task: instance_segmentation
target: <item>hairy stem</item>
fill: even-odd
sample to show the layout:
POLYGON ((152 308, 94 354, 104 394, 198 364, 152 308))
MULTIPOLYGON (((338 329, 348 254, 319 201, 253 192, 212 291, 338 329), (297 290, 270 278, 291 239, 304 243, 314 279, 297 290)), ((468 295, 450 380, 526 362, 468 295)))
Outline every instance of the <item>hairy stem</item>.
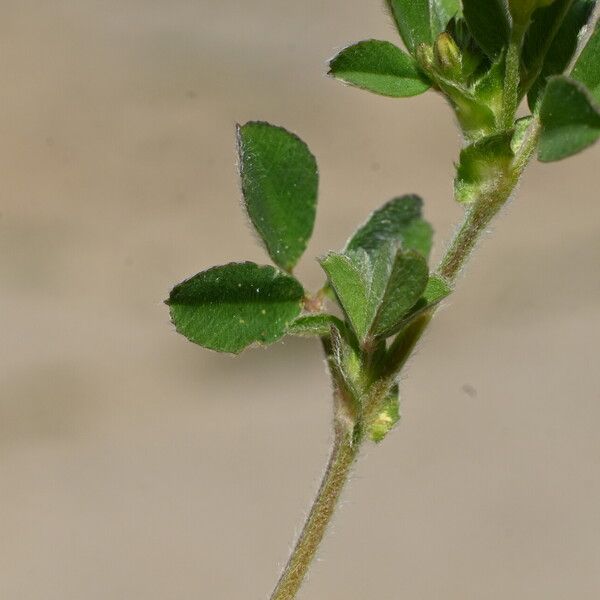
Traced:
POLYGON ((502 180, 498 182, 491 191, 485 193, 472 204, 466 211, 464 221, 458 229, 446 253, 438 266, 437 273, 446 279, 450 284, 454 284, 461 270, 471 255, 477 243, 493 218, 504 205, 514 191, 537 146, 540 130, 539 120, 535 116, 525 136, 522 146, 516 153, 512 167, 502 180))
POLYGON ((522 35, 519 31, 515 31, 513 35, 506 54, 506 70, 501 119, 501 127, 506 130, 512 128, 519 101, 520 63, 520 59, 522 40, 522 35))
POLYGON ((327 467, 318 492, 307 519, 284 570, 271 596, 271 600, 291 600, 295 598, 297 593, 300 588, 336 508, 340 496, 359 451, 359 444, 353 441, 350 435, 346 433, 339 433, 336 437, 327 467))
MULTIPOLYGON (((337 426, 335 440, 329 461, 321 485, 304 526, 270 600, 293 600, 298 592, 313 560, 336 508, 340 496, 360 448, 360 440, 354 439, 347 429, 337 426)), ((539 121, 534 118, 525 137, 522 147, 516 154, 512 167, 504 178, 472 204, 440 264, 437 272, 451 284, 455 282, 458 275, 472 253, 483 232, 511 195, 536 148, 539 135, 539 121)), ((392 371, 382 373, 382 378, 392 378, 403 366, 430 322, 434 310, 418 319, 390 345, 388 356, 392 371)), ((328 340, 323 338, 325 353, 330 354, 331 350, 328 340)), ((375 384, 373 395, 376 402, 377 388, 375 384)), ((390 389, 382 385, 381 390, 390 389)))
POLYGON ((512 192, 512 188, 507 186, 507 188, 499 190, 491 198, 483 198, 466 209, 464 221, 458 230, 439 266, 438 273, 451 284, 453 284, 486 228, 512 192))

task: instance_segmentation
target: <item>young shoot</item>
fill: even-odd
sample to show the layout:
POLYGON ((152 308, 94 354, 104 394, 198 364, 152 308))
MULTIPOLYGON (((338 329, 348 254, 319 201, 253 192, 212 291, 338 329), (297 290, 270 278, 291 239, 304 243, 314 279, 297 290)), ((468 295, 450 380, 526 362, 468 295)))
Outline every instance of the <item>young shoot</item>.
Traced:
POLYGON ((333 388, 333 446, 323 481, 290 557, 271 596, 271 600, 295 599, 335 509, 349 473, 364 443, 381 443, 399 422, 400 409, 399 375, 441 302, 451 294, 459 274, 484 231, 513 193, 528 163, 536 156, 542 162, 558 161, 586 149, 600 138, 600 32, 596 0, 443 0, 388 0, 387 4, 405 49, 391 42, 370 39, 348 46, 329 62, 329 76, 354 87, 398 99, 431 91, 443 95, 453 113, 464 143, 457 158, 453 197, 464 207, 464 218, 439 265, 428 264, 434 232, 423 216, 423 199, 414 195, 398 195, 369 216, 341 248, 335 248, 318 258, 324 277, 322 289, 308 291, 292 272, 308 246, 315 220, 319 177, 316 159, 301 138, 283 128, 264 122, 249 122, 236 128, 243 205, 273 264, 232 263, 207 269, 173 287, 167 302, 175 329, 189 340, 211 350, 236 354, 253 346, 272 344, 286 336, 316 337, 327 359, 333 388), (520 109, 525 103, 529 111, 524 117, 520 109))

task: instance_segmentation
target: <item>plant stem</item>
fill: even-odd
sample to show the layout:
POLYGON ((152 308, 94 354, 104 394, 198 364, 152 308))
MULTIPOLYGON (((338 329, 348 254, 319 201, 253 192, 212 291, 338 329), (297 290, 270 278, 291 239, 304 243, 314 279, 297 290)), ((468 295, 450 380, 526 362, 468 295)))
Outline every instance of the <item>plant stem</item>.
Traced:
POLYGON ((493 216, 489 211, 482 211, 479 206, 475 205, 467 209, 464 222, 458 230, 453 240, 438 269, 438 273, 451 284, 455 282, 456 278, 466 261, 472 252, 478 240, 493 216))
MULTIPOLYGON (((330 458, 317 495, 298 539, 270 600, 293 600, 299 590, 323 538, 328 525, 334 513, 340 496, 360 448, 360 440, 354 439, 351 433, 336 420, 336 435, 330 458)), ((495 185, 493 189, 483 194, 467 211, 464 219, 439 266, 437 272, 450 283, 454 283, 463 266, 467 261, 483 232, 513 192, 537 145, 539 134, 539 120, 534 117, 521 148, 516 154, 512 167, 503 179, 495 185)), ((407 331, 399 335, 390 347, 389 354, 395 367, 393 373, 385 371, 381 377, 390 378, 403 366, 431 320, 435 308, 428 314, 424 314, 410 326, 407 331)), ((384 384, 379 391, 375 383, 372 396, 367 402, 369 406, 376 402, 381 390, 387 389, 384 384)), ((330 354, 331 350, 328 340, 323 338, 325 354, 330 354)))
POLYGON ((446 253, 440 262, 437 272, 451 284, 455 283, 457 277, 471 255, 478 241, 493 218, 507 201, 515 189, 537 146, 540 130, 540 122, 535 116, 525 136, 522 146, 516 153, 512 167, 502 180, 498 182, 493 189, 476 200, 466 211, 464 220, 459 228, 446 253))
POLYGON ((271 596, 271 600, 290 600, 294 599, 303 581, 336 508, 340 496, 359 451, 359 443, 353 441, 351 436, 347 433, 339 432, 336 437, 327 467, 318 492, 302 531, 297 541, 285 568, 271 596))
POLYGON ((502 108, 501 127, 506 130, 510 129, 513 125, 519 102, 520 60, 522 40, 522 34, 517 30, 514 31, 506 55, 506 72, 502 108))
POLYGON ((475 203, 466 210, 464 221, 458 230, 438 268, 438 273, 451 284, 455 282, 457 277, 476 245, 479 239, 495 215, 500 209, 512 191, 512 187, 501 192, 493 203, 483 199, 475 203))

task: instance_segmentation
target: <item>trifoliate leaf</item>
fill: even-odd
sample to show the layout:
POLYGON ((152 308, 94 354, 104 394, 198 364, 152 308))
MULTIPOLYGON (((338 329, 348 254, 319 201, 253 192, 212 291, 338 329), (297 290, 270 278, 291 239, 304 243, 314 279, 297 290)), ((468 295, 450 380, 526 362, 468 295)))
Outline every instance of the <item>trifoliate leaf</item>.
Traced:
POLYGON ((369 336, 384 337, 393 334, 401 322, 404 315, 409 312, 422 295, 428 281, 428 270, 425 258, 419 253, 412 251, 403 252, 396 244, 387 242, 370 255, 361 249, 343 254, 330 253, 321 262, 331 285, 358 338, 362 344, 369 336))
POLYGON ((374 420, 369 424, 368 433, 370 439, 377 443, 381 442, 400 420, 400 406, 399 389, 397 385, 394 385, 382 405, 374 420))
POLYGON ((318 173, 315 159, 304 142, 285 129, 262 122, 250 122, 238 128, 238 147, 243 199, 252 223, 262 239, 271 258, 280 267, 289 271, 294 267, 305 250, 312 233, 315 219, 318 182, 318 173))
POLYGON ((585 46, 574 67, 571 76, 575 80, 581 82, 589 91, 595 100, 600 104, 600 21, 596 26, 595 30, 585 46))
POLYGON ((587 88, 577 81, 564 76, 557 76, 549 80, 541 102, 540 117, 542 128, 538 152, 538 159, 543 162, 549 162, 563 159, 579 152, 596 142, 600 136, 600 105, 595 100, 587 88))
POLYGON ((395 242, 400 244, 404 250, 415 250, 427 258, 431 250, 433 231, 431 226, 422 217, 423 200, 415 195, 407 195, 393 199, 371 214, 365 224, 361 226, 347 243, 345 251, 353 251, 361 248, 371 255, 387 242, 395 242))
POLYGON ((419 253, 412 251, 405 252, 397 251, 393 257, 393 261, 385 287, 379 301, 376 314, 371 329, 372 334, 379 337, 387 337, 394 334, 402 324, 402 319, 417 302, 425 290, 428 280, 428 268, 425 258, 419 253))
POLYGON ((329 335, 332 327, 342 330, 346 327, 341 320, 335 316, 330 314, 314 314, 309 315, 303 315, 295 319, 288 327, 287 334, 302 337, 320 337, 329 335))
POLYGON ((431 86, 420 70, 415 60, 410 56, 389 42, 374 40, 368 40, 353 45, 343 50, 331 61, 329 74, 349 84, 381 95, 393 97, 409 97, 423 93, 431 86))
POLYGON ((528 102, 530 107, 533 111, 541 93, 545 87, 549 77, 563 73, 569 64, 577 47, 580 33, 588 21, 596 3, 596 0, 556 0, 553 4, 534 13, 532 22, 526 34, 523 50, 523 60, 525 71, 525 79, 526 89, 531 86, 528 93, 528 102), (565 7, 572 2, 565 15, 565 7))
POLYGON ((464 17, 475 40, 485 53, 492 59, 496 58, 509 43, 511 27, 508 4, 506 0, 463 0, 463 11, 464 17))
POLYGON ((252 344, 267 344, 275 342, 285 334, 290 323, 300 314, 304 292, 300 283, 294 278, 270 266, 260 266, 250 262, 244 262, 215 267, 200 273, 176 286, 172 291, 167 302, 170 308, 171 318, 178 332, 193 342, 210 349, 222 352, 238 353, 252 344))
POLYGON ((465 205, 474 202, 483 194, 493 191, 498 183, 507 173, 514 156, 511 146, 513 131, 485 137, 463 149, 460 156, 455 183, 455 195, 457 200, 465 205))

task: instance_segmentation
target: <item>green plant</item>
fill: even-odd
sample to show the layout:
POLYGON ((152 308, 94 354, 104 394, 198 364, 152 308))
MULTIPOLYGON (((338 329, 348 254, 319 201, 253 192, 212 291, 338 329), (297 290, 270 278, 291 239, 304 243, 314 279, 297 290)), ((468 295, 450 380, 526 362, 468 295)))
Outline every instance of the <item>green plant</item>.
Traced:
POLYGON ((440 264, 431 271, 427 263, 432 243, 432 229, 422 216, 422 200, 415 195, 397 197, 372 214, 340 251, 331 251, 319 261, 327 277, 324 287, 314 294, 307 293, 292 273, 311 236, 316 210, 318 179, 317 163, 304 142, 284 129, 262 122, 249 122, 237 129, 242 194, 248 214, 276 268, 247 262, 230 264, 206 270, 174 287, 167 302, 176 330, 193 342, 217 351, 237 353, 252 345, 273 343, 287 334, 319 338, 328 361, 334 393, 333 448, 324 478, 303 530, 270 600, 289 600, 295 597, 323 536, 352 465, 365 441, 382 442, 399 420, 398 376, 440 303, 452 290, 458 275, 483 232, 514 191, 523 172, 535 153, 544 162, 562 159, 583 150, 600 138, 600 31, 595 0, 462 0, 388 0, 388 4, 407 51, 385 41, 365 40, 343 50, 330 62, 330 75, 353 86, 391 97, 410 97, 431 89, 443 95, 453 110, 464 139, 454 182, 455 199, 464 206, 465 217, 440 264), (531 114, 518 118, 518 110, 526 96, 531 114), (339 311, 329 312, 326 307, 337 304, 339 311))

